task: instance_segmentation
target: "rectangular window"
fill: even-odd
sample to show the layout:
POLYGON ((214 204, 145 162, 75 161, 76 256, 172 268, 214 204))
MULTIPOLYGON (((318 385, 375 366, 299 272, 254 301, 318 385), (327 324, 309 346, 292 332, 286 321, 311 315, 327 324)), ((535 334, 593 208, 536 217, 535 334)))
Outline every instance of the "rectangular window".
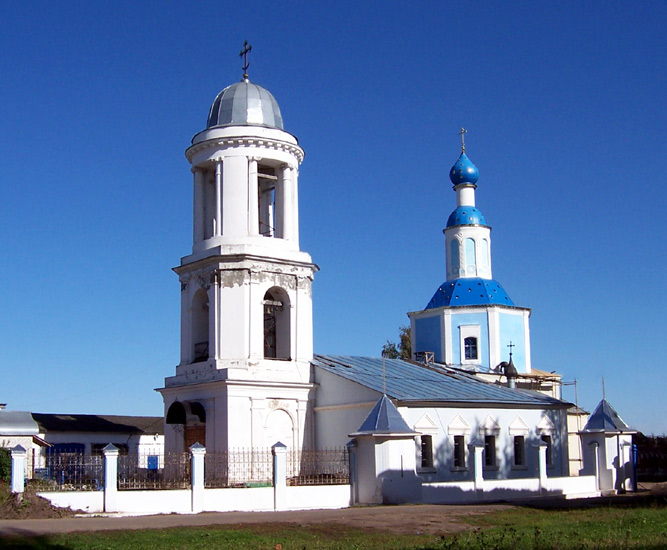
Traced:
POLYGON ((466 467, 466 463, 465 456, 466 458, 465 447, 465 436, 459 435, 454 437, 454 467, 457 468, 463 469, 466 467))
POLYGON ((421 468, 428 469, 433 467, 433 457, 432 440, 432 436, 428 435, 422 435, 420 439, 421 468))
POLYGON ((486 467, 496 467, 496 445, 495 436, 491 435, 487 435, 484 439, 484 463, 486 467))
POLYGON ((542 435, 540 439, 546 443, 547 443, 546 458, 547 467, 548 466, 552 466, 553 464, 552 445, 552 439, 551 435, 542 435))
POLYGON ((477 338, 473 337, 466 337, 464 341, 464 345, 465 357, 466 360, 474 360, 478 359, 478 351, 477 338))
POLYGON ((524 436, 515 436, 514 439, 514 466, 525 466, 525 440, 524 436))

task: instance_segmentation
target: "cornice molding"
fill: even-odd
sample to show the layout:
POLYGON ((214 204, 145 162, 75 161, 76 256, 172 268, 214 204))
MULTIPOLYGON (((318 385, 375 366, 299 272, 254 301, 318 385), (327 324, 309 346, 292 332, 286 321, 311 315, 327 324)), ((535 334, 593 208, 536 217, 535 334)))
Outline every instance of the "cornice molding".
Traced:
MULTIPOLYGON (((301 147, 285 141, 254 137, 246 136, 248 137, 229 137, 207 140, 190 146, 185 152, 186 158, 191 162, 194 155, 199 152, 207 149, 222 150, 239 147, 243 147, 250 148, 259 147, 283 151, 293 156, 301 163, 305 154, 301 147)), ((257 155, 253 154, 248 156, 252 158, 257 158, 257 155)))

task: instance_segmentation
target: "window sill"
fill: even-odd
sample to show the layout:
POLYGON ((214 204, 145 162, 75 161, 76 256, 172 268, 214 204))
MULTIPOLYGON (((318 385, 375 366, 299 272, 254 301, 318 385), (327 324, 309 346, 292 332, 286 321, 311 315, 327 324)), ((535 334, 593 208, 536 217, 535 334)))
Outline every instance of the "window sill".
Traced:
POLYGON ((417 473, 422 474, 426 474, 437 473, 437 469, 434 467, 421 467, 417 468, 417 473))
POLYGON ((449 470, 452 472, 459 473, 468 472, 468 468, 466 467, 453 467, 449 470))
POLYGON ((498 465, 493 465, 495 466, 483 466, 483 471, 498 471, 499 469, 498 465))
POLYGON ((526 465, 512 465, 511 469, 514 470, 528 470, 528 466, 526 465))

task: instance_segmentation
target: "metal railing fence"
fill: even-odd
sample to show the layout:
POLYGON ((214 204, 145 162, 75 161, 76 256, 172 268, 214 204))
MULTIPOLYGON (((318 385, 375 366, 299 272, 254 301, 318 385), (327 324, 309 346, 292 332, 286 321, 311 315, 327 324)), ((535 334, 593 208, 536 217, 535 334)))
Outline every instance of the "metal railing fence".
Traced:
POLYGON ((45 467, 41 468, 34 468, 31 484, 38 490, 45 491, 88 491, 102 490, 104 486, 104 458, 100 456, 93 456, 80 452, 53 451, 46 456, 45 467))
POLYGON ((188 452, 168 453, 163 456, 148 454, 139 454, 133 453, 126 455, 118 456, 118 490, 164 489, 189 489, 191 485, 191 458, 188 452))
POLYGON ((291 486, 314 485, 333 485, 349 483, 349 456, 346 448, 333 448, 335 449, 312 450, 299 451, 295 450, 288 451, 286 464, 287 474, 287 484, 291 486))
POLYGON ((205 467, 204 469, 205 487, 214 488, 271 486, 273 481, 273 458, 271 449, 236 449, 228 451, 206 453, 204 460, 205 467))

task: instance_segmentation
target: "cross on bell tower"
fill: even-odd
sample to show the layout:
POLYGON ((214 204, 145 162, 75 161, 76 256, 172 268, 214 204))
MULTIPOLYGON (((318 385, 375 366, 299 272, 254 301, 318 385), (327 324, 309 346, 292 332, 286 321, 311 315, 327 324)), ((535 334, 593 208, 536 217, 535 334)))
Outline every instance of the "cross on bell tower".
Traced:
POLYGON ((248 54, 252 51, 252 46, 246 39, 244 42, 244 46, 240 53, 239 52, 239 57, 242 57, 244 61, 242 68, 244 72, 243 79, 248 79, 247 71, 250 65, 248 61, 248 54))

